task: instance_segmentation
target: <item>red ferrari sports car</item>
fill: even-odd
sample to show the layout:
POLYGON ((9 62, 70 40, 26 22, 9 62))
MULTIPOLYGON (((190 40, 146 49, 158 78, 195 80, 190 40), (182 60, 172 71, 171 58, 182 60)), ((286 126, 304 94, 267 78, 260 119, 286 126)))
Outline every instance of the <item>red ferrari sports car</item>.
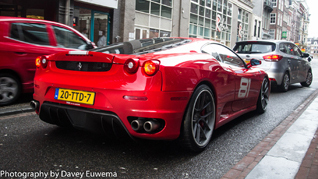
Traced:
POLYGON ((124 129, 131 137, 138 138, 162 140, 170 140, 179 139, 186 148, 195 151, 201 151, 207 146, 215 129, 243 114, 255 110, 262 113, 266 110, 270 91, 270 84, 267 74, 256 66, 261 62, 254 59, 247 64, 229 48, 217 42, 202 39, 188 38, 156 38, 130 41, 95 49, 91 51, 75 51, 63 52, 36 58, 37 67, 34 82, 34 100, 30 103, 43 121, 60 126, 69 126, 77 128, 110 133, 118 133, 117 127, 124 129))

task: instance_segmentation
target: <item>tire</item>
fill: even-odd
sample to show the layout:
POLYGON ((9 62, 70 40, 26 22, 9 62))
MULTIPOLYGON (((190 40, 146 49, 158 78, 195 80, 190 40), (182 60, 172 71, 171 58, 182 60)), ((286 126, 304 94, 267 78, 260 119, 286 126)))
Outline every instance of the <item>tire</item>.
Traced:
POLYGON ((313 77, 312 72, 310 69, 307 74, 306 81, 305 82, 301 82, 301 85, 304 87, 309 87, 311 85, 313 77))
POLYGON ((263 80, 259 95, 257 103, 257 107, 256 111, 261 114, 265 112, 266 111, 269 99, 270 90, 269 87, 269 82, 268 78, 264 78, 264 80, 263 80))
POLYGON ((280 91, 285 92, 287 92, 289 88, 290 82, 290 78, 288 72, 285 72, 283 76, 283 79, 281 85, 278 86, 280 91))
POLYGON ((206 147, 212 137, 215 121, 215 103, 213 93, 210 88, 206 85, 200 85, 194 92, 189 102, 187 109, 185 113, 184 119, 180 136, 180 141, 182 146, 187 150, 198 152, 203 151, 206 147))
POLYGON ((21 95, 22 87, 21 83, 20 82, 17 77, 11 74, 7 73, 3 73, 1 74, 0 75, 0 106, 11 104, 15 102, 19 97, 21 95))

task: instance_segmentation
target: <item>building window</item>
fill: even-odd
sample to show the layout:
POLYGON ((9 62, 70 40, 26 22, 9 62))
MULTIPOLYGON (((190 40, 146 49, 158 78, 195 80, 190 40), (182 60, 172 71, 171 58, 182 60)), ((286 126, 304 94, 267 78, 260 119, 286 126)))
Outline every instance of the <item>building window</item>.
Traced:
POLYGON ((230 37, 232 18, 232 4, 228 3, 227 0, 191 0, 190 18, 189 31, 189 37, 198 37, 202 38, 215 40, 229 44, 230 42, 230 37))
POLYGON ((271 29, 270 28, 269 33, 271 37, 269 38, 274 39, 275 39, 275 29, 271 29))
POLYGON ((258 32, 258 38, 260 38, 260 33, 261 21, 259 21, 258 32))
POLYGON ((262 24, 263 29, 269 30, 267 29, 269 29, 269 25, 270 17, 269 18, 270 14, 268 13, 263 13, 263 26, 262 24))
POLYGON ((257 20, 255 20, 254 31, 254 37, 256 37, 257 31, 257 20))
POLYGON ((276 24, 276 13, 271 13, 270 16, 270 24, 276 24))
POLYGON ((146 0, 136 0, 136 10, 147 13, 149 13, 149 4, 150 2, 146 0))
MULTIPOLYGON (((172 15, 172 0, 150 0, 152 1, 146 0, 136 0, 136 5, 135 9, 138 11, 140 11, 146 13, 150 13, 150 14, 159 16, 171 19, 172 15)), ((191 11, 197 11, 197 7, 192 7, 191 5, 191 11)))
POLYGON ((242 9, 239 9, 239 13, 241 16, 241 20, 239 20, 237 29, 238 29, 237 34, 237 41, 248 40, 248 36, 249 22, 249 13, 246 11, 242 9))
POLYGON ((242 12, 242 9, 239 9, 238 12, 238 20, 241 20, 242 18, 242 14, 241 16, 242 12))
POLYGON ((274 8, 275 7, 277 6, 277 0, 272 0, 272 4, 274 8))

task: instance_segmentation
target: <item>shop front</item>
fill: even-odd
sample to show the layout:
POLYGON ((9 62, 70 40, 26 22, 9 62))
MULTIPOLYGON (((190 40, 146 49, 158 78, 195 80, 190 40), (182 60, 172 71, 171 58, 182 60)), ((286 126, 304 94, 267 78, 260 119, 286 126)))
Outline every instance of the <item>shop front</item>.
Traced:
POLYGON ((105 46, 110 44, 111 24, 111 20, 114 8, 117 8, 117 0, 100 1, 96 0, 95 1, 89 0, 75 0, 74 5, 74 10, 73 27, 79 31, 87 37, 99 47, 105 46))
POLYGON ((33 0, 32 3, 25 0, 7 0, 0 2, 0 16, 4 16, 23 17, 41 19, 59 22, 71 26, 80 32, 84 34, 93 42, 98 46, 104 46, 110 44, 110 36, 112 29, 111 30, 112 17, 114 9, 117 9, 118 4, 118 0, 48 0, 33 0))

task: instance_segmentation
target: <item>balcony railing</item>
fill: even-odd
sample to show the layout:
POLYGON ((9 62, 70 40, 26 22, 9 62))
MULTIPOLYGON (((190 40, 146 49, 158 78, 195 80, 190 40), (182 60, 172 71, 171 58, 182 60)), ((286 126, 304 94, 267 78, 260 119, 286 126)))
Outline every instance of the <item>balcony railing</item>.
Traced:
POLYGON ((264 9, 268 11, 268 12, 272 12, 273 10, 273 6, 271 0, 264 0, 264 9))

